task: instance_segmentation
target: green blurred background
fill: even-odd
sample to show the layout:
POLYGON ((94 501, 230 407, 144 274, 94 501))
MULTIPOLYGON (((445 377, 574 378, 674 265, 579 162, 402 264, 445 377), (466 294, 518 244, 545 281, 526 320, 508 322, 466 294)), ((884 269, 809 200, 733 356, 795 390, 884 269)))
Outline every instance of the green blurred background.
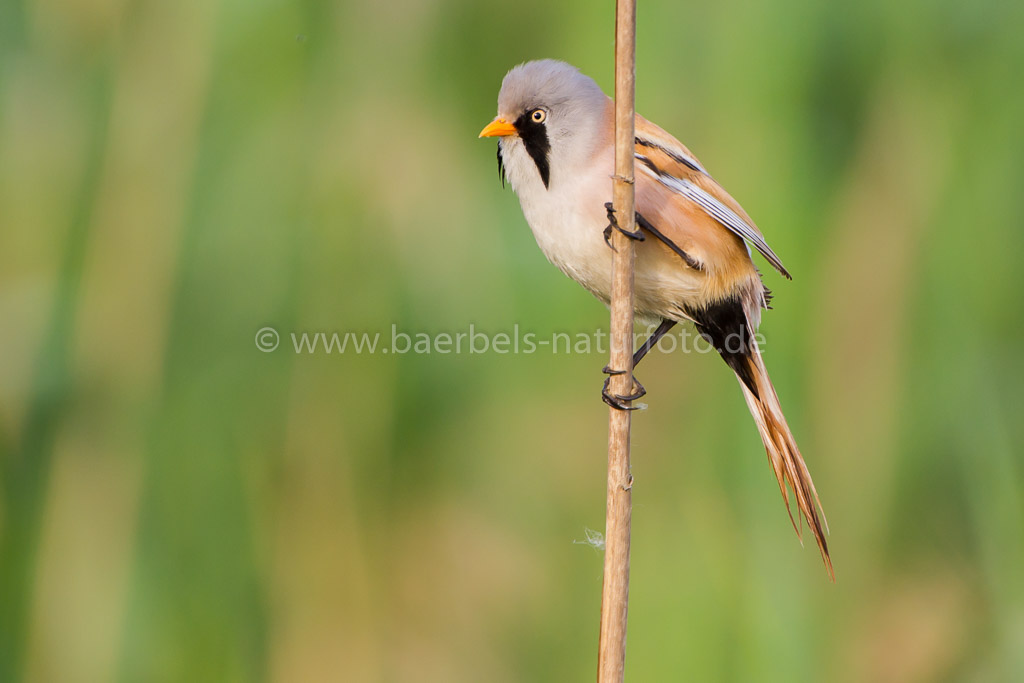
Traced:
MULTIPOLYGON (((506 69, 529 58, 554 57, 573 62, 611 92, 613 3, 526 1, 493 5, 462 0, 384 3, 252 1, 2 0, 0 21, 0 681, 591 681, 595 671, 602 554, 579 541, 603 526, 607 411, 598 398, 604 354, 294 354, 290 331, 456 332, 468 329, 583 333, 608 324, 606 309, 544 261, 511 194, 497 180, 493 141, 478 141, 506 69), (265 325, 282 331, 275 353, 258 351, 253 336, 265 325)), ((639 2, 637 109, 685 141, 752 215, 793 274, 792 284, 761 264, 777 297, 763 324, 766 360, 828 512, 838 583, 829 584, 814 545, 800 549, 737 385, 722 362, 706 354, 653 354, 641 370, 651 409, 635 415, 633 568, 627 677, 633 681, 1024 681, 1024 476, 1022 251, 1024 247, 1024 3, 998 0, 639 2)))

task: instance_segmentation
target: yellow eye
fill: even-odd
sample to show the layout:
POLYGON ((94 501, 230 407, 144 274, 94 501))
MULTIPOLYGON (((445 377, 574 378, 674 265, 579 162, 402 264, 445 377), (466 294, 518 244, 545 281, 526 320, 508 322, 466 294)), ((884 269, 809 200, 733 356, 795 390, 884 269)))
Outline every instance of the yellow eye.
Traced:
POLYGON ((536 123, 543 123, 546 119, 547 114, 545 110, 538 108, 533 111, 531 115, 532 121, 536 123))

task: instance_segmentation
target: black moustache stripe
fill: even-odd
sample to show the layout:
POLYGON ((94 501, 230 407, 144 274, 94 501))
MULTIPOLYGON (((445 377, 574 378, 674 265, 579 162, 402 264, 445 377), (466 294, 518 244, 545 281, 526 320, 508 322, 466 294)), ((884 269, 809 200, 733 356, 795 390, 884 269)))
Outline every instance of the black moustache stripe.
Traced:
POLYGON ((532 120, 531 116, 532 110, 522 114, 513 124, 528 153, 535 162, 545 187, 549 187, 550 173, 550 144, 545 125, 532 120))

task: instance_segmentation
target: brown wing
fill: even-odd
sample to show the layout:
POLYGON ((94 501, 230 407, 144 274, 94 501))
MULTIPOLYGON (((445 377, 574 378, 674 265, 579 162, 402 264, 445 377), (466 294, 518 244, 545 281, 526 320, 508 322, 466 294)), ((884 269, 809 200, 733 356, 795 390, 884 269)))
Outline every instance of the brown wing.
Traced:
MULTIPOLYGON (((650 224, 656 231, 656 239, 647 239, 637 247, 638 270, 667 273, 684 268, 690 273, 679 273, 678 277, 687 277, 695 290, 686 300, 673 303, 699 307, 731 297, 742 291, 759 291, 759 277, 742 238, 725 229, 697 204, 671 189, 643 170, 643 165, 638 161, 636 171, 636 209, 641 219, 638 225, 650 224), (687 256, 680 257, 680 250, 687 256)), ((677 276, 668 275, 670 281, 677 276)))
MULTIPOLYGON (((768 245, 752 220, 744 210, 707 172, 699 161, 683 144, 656 125, 637 115, 636 120, 636 146, 638 192, 654 195, 663 194, 655 186, 660 186, 672 194, 685 199, 677 205, 690 205, 717 224, 754 247, 784 276, 792 279, 778 257, 768 245), (645 179, 652 182, 641 182, 645 179)), ((685 211, 692 216, 694 211, 685 211)))

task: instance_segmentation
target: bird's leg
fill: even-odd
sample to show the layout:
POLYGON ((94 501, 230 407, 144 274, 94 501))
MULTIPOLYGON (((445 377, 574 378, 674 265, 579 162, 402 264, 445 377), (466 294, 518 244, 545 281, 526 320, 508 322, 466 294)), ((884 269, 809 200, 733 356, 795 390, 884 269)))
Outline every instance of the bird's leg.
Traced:
POLYGON ((661 241, 684 260, 688 266, 696 270, 703 270, 704 268, 700 262, 684 251, 677 245, 663 234, 657 228, 644 218, 641 214, 637 213, 636 218, 637 230, 643 229, 648 231, 661 241))
POLYGON ((602 400, 610 406, 619 410, 638 410, 640 406, 629 405, 625 402, 633 401, 646 395, 646 390, 640 382, 634 377, 632 379, 633 384, 637 387, 636 391, 628 395, 613 394, 609 393, 609 385, 611 380, 611 376, 623 374, 627 371, 621 370, 611 370, 606 366, 602 371, 610 376, 605 379, 602 388, 602 400))
POLYGON ((611 243, 610 238, 613 229, 617 230, 627 237, 637 241, 642 241, 646 238, 642 233, 639 227, 633 232, 629 232, 619 226, 615 213, 616 213, 612 202, 606 202, 605 206, 607 213, 609 224, 603 232, 604 239, 609 248, 615 249, 611 243))
MULTIPOLYGON (((608 393, 611 376, 625 374, 626 370, 612 370, 607 364, 601 371, 609 376, 604 382, 602 389, 602 399, 610 406, 620 410, 636 410, 638 406, 627 405, 623 402, 636 400, 647 394, 646 389, 634 376, 631 381, 638 387, 636 391, 626 396, 608 393)), ((634 369, 650 350, 670 329, 676 325, 676 321, 663 319, 658 327, 641 347, 634 353, 632 365, 634 369)))
POLYGON ((633 365, 634 369, 647 354, 653 346, 657 344, 663 336, 673 328, 678 323, 673 320, 663 319, 660 324, 648 339, 635 353, 633 357, 633 365))

